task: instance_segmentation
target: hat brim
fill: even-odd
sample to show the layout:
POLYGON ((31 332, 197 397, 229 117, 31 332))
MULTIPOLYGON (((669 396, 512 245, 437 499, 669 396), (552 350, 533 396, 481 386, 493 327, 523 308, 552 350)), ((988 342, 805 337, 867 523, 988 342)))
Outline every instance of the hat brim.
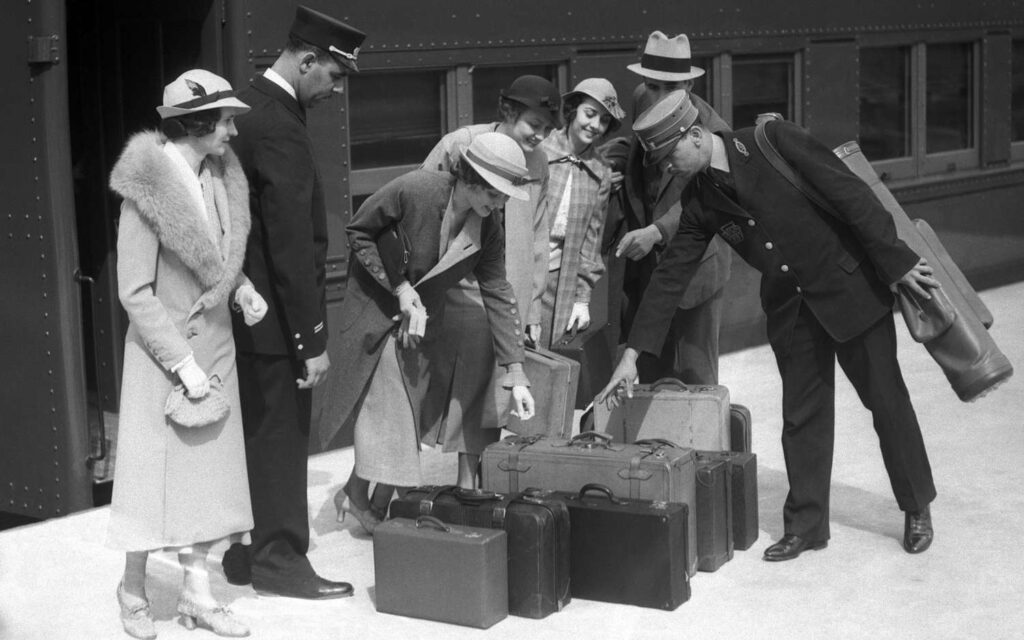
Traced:
POLYGON ((219 108, 230 108, 236 110, 236 115, 250 111, 250 106, 235 97, 228 97, 211 103, 202 105, 194 108, 183 108, 171 106, 161 106, 155 107, 162 119, 219 108))
POLYGON ((659 164, 665 161, 674 149, 681 139, 676 137, 673 143, 664 145, 664 146, 652 151, 644 151, 643 162, 644 166, 651 166, 659 164))
POLYGON ((350 70, 358 73, 360 71, 355 60, 350 59, 338 54, 331 52, 332 58, 342 66, 350 70))
POLYGON ((626 115, 624 111, 617 102, 614 109, 609 109, 607 105, 603 103, 600 97, 585 91, 578 91, 574 90, 567 93, 562 96, 563 103, 573 96, 579 95, 591 98, 596 102, 614 119, 620 122, 625 119, 626 115))
POLYGON ((463 152, 460 157, 471 165, 477 173, 494 188, 511 198, 522 201, 529 201, 529 195, 527 191, 514 185, 507 179, 502 177, 496 173, 485 168, 481 165, 470 158, 463 152))
POLYGON ((674 82, 690 80, 703 76, 705 72, 701 67, 691 66, 691 71, 686 73, 677 73, 648 69, 644 67, 639 63, 635 63, 627 66, 628 70, 644 77, 659 81, 674 82))

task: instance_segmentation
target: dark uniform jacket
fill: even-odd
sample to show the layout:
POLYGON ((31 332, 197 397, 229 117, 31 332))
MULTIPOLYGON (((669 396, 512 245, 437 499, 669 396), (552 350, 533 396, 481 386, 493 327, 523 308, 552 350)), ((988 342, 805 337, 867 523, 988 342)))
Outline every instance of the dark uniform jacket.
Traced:
POLYGON ((347 289, 342 303, 339 340, 345 381, 329 401, 331 414, 340 416, 333 427, 321 425, 321 441, 329 444, 343 423, 349 420, 372 376, 389 333, 399 324, 391 319, 400 313, 393 289, 405 279, 414 285, 428 314, 426 332, 417 349, 399 349, 407 393, 415 410, 429 387, 427 360, 435 347, 444 319, 446 292, 470 274, 475 275, 488 316, 498 365, 524 361, 524 350, 518 306, 505 274, 504 239, 501 223, 494 215, 482 218, 471 212, 461 232, 453 239, 440 259, 441 223, 456 181, 450 173, 416 169, 391 181, 366 200, 347 227, 351 251, 347 289), (392 231, 397 227, 407 240, 404 244, 392 231))
POLYGON ((780 153, 842 216, 842 221, 817 207, 772 167, 756 147, 753 127, 723 134, 737 201, 728 198, 705 171, 695 176, 682 195, 683 210, 679 229, 654 275, 629 338, 630 347, 657 353, 678 297, 687 288, 696 273, 707 244, 717 234, 730 244, 746 261, 762 273, 761 300, 767 319, 768 338, 776 353, 786 353, 800 303, 806 304, 831 337, 841 343, 863 332, 892 309, 893 296, 887 286, 905 275, 919 259, 898 237, 891 217, 867 186, 830 151, 805 130, 787 121, 770 122, 764 130, 780 153))
POLYGON ((243 269, 269 305, 264 321, 248 328, 235 313, 234 332, 239 351, 269 355, 289 355, 298 360, 313 358, 325 352, 327 337, 325 298, 326 257, 328 241, 325 202, 302 106, 282 88, 261 75, 238 97, 252 107, 251 111, 235 118, 239 134, 232 144, 244 168, 250 187, 250 207, 253 221, 243 269))

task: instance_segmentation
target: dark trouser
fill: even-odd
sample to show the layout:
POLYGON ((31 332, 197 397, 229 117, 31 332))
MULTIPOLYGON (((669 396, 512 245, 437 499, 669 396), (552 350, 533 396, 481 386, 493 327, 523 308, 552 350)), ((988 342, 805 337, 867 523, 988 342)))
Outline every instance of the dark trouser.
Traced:
POLYGON ((312 391, 298 389, 295 381, 302 376, 301 365, 289 357, 239 353, 237 357, 240 396, 245 434, 247 463, 254 522, 249 550, 254 576, 310 577, 315 574, 306 556, 309 545, 309 529, 307 499, 308 442, 310 430, 312 391))
POLYGON ((829 539, 829 502, 835 426, 835 363, 836 359, 857 392, 862 403, 872 414, 874 428, 879 438, 882 455, 899 508, 905 511, 916 511, 928 505, 936 495, 922 434, 896 356, 896 337, 893 318, 889 313, 860 335, 844 343, 836 343, 804 304, 798 314, 788 353, 776 356, 783 386, 783 423, 782 442, 790 488, 784 508, 785 532, 813 541, 829 539))
POLYGON ((676 309, 660 355, 642 353, 638 359, 637 365, 641 383, 651 383, 662 377, 679 378, 684 384, 718 384, 719 332, 723 306, 723 290, 719 290, 715 295, 691 309, 676 309))

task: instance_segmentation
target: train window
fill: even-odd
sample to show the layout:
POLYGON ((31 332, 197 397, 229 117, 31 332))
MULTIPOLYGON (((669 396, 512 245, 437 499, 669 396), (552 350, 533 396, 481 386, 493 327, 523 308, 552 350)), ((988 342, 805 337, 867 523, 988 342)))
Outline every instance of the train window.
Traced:
POLYGON ((926 153, 935 153, 973 147, 973 113, 972 45, 959 43, 927 45, 926 97, 926 153))
POLYGON ((474 66, 471 72, 472 84, 473 123, 479 123, 496 122, 500 91, 508 87, 514 79, 522 75, 537 75, 548 79, 557 84, 558 80, 558 68, 554 65, 518 65, 516 66, 474 66))
POLYGON ((734 127, 752 126, 758 113, 769 112, 778 112, 788 119, 794 119, 793 98, 794 94, 793 69, 793 59, 789 56, 733 56, 732 85, 733 98, 732 121, 734 127))
POLYGON ((349 89, 351 144, 351 160, 353 170, 370 169, 400 165, 417 164, 428 154, 442 134, 445 121, 445 71, 418 71, 414 72, 390 72, 353 74, 348 77, 349 89))
POLYGON ((860 76, 859 143, 866 156, 874 160, 879 160, 911 156, 911 148, 909 116, 910 112, 910 52, 908 47, 880 47, 862 49, 860 57, 860 76))
POLYGON ((1012 112, 1011 123, 1011 140, 1020 143, 1024 143, 1024 40, 1014 40, 1012 44, 1012 97, 1011 108, 1012 112))

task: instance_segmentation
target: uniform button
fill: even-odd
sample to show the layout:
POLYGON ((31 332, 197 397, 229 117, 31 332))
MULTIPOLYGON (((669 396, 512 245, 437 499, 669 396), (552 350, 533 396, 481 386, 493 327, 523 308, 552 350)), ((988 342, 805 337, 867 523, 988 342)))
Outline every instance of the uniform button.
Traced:
POLYGON ((756 225, 756 224, 755 220, 751 219, 748 219, 747 225, 752 227, 756 225))
POLYGON ((516 304, 516 300, 514 298, 510 298, 509 303, 512 304, 516 304))
POLYGON ((382 273, 380 273, 376 276, 380 279, 383 280, 386 278, 386 274, 382 273))
POLYGON ((772 242, 766 242, 765 245, 764 245, 767 250, 772 250, 774 246, 772 242))
POLYGON ((519 329, 515 329, 514 331, 514 335, 518 336, 520 335, 520 331, 519 329))
POLYGON ((375 264, 371 266, 371 271, 375 273, 377 273, 379 270, 380 272, 380 267, 377 265, 375 264))
POLYGON ((789 269, 788 265, 783 264, 780 268, 781 271, 785 273, 789 271, 789 269))
POLYGON ((516 315, 517 313, 517 309, 514 307, 512 307, 510 311, 512 315, 516 315))
POLYGON ((304 348, 302 344, 300 344, 296 346, 298 350, 302 350, 304 348))
POLYGON ((520 326, 520 321, 517 317, 517 319, 514 319, 514 324, 518 326, 519 324, 520 326))
POLYGON ((802 288, 799 286, 796 287, 796 292, 798 293, 802 293, 802 288))
POLYGON ((301 334, 297 333, 294 336, 295 339, 299 339, 301 338, 301 334))

